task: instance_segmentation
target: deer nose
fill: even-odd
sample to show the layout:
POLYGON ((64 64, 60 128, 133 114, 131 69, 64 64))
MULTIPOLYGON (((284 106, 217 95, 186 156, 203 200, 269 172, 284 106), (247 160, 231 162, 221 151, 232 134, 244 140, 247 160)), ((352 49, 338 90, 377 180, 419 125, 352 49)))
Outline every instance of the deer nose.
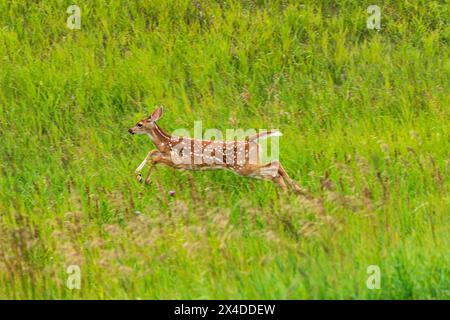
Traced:
POLYGON ((129 133, 133 135, 134 133, 134 131, 130 128, 128 131, 129 133))

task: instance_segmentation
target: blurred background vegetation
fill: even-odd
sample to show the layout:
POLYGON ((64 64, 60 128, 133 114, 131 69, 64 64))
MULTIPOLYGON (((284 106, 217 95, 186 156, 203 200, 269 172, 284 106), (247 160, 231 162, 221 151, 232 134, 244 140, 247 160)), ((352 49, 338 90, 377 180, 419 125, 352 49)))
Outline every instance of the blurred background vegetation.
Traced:
POLYGON ((445 1, 383 1, 378 4, 381 10, 381 31, 366 28, 368 1, 118 1, 80 1, 81 30, 71 30, 66 27, 68 1, 0 1, 0 298, 59 299, 90 298, 161 299, 323 299, 449 299, 449 96, 450 82, 448 6, 445 1), (201 120, 204 128, 277 128, 282 131, 280 157, 288 173, 311 194, 307 198, 283 194, 268 182, 245 179, 228 172, 180 172, 160 166, 153 172, 151 186, 137 184, 133 171, 153 146, 147 137, 130 137, 126 130, 159 104, 167 106, 160 125, 169 132, 182 127, 192 131, 195 120, 201 120), (81 266, 81 290, 71 290, 66 287, 68 265, 81 266), (369 290, 366 285, 368 265, 381 267, 381 289, 369 290))

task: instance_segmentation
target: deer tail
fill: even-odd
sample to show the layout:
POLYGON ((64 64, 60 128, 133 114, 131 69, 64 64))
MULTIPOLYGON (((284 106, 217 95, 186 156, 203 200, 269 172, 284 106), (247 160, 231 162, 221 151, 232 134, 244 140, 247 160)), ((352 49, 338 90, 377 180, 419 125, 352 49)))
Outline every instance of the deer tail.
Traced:
POLYGON ((282 133, 276 130, 270 130, 262 132, 261 132, 252 136, 251 136, 247 139, 250 141, 254 141, 266 139, 270 137, 282 136, 282 133))

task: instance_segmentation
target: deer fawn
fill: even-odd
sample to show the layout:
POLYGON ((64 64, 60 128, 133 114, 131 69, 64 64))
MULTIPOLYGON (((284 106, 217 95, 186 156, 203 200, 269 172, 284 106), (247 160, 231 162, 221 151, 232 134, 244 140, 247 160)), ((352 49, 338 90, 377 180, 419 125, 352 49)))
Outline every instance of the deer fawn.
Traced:
POLYGON ((297 193, 302 192, 301 188, 289 177, 279 161, 275 160, 265 164, 260 162, 259 151, 260 146, 256 141, 270 137, 282 135, 277 131, 267 131, 248 137, 243 141, 237 141, 201 140, 175 136, 167 133, 155 123, 162 117, 163 110, 161 105, 148 117, 141 120, 133 127, 127 131, 131 134, 147 134, 158 149, 151 150, 135 171, 138 181, 142 182, 141 172, 147 163, 151 160, 151 165, 144 182, 149 184, 151 171, 155 164, 163 164, 177 169, 188 170, 229 169, 238 175, 271 180, 279 185, 283 191, 287 191, 287 184, 297 193))

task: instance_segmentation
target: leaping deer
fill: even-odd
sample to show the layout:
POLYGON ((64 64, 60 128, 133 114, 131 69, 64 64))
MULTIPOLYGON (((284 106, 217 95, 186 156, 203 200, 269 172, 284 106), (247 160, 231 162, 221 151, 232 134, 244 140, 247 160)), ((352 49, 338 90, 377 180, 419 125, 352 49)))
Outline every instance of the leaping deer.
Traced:
POLYGON ((181 170, 189 170, 227 169, 239 175, 270 180, 280 186, 283 191, 287 191, 287 184, 297 193, 301 193, 302 189, 290 178, 279 161, 275 160, 265 164, 261 163, 259 152, 260 146, 257 141, 273 136, 281 136, 280 132, 272 130, 262 132, 246 138, 244 141, 201 140, 175 136, 167 133, 158 126, 156 122, 162 117, 163 109, 161 105, 150 116, 143 119, 127 131, 131 134, 147 134, 158 149, 151 150, 135 171, 137 180, 142 183, 142 177, 141 173, 146 164, 152 161, 144 183, 149 183, 151 170, 157 164, 163 164, 181 170))

